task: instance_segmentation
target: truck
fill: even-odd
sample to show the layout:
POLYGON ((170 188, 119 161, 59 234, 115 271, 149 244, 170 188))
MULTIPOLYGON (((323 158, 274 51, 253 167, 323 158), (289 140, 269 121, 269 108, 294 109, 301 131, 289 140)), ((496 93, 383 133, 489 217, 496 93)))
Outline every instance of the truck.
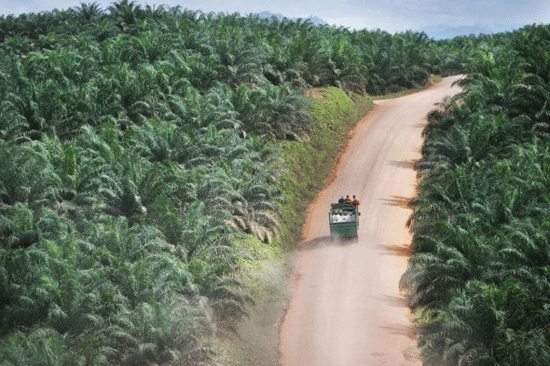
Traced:
POLYGON ((359 220, 360 213, 356 204, 346 203, 342 204, 338 203, 333 203, 330 208, 329 215, 329 222, 331 238, 358 238, 359 220))

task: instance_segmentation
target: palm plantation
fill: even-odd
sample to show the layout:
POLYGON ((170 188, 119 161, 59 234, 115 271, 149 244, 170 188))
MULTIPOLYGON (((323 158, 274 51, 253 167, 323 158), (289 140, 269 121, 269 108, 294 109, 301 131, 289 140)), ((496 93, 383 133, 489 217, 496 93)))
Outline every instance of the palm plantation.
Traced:
POLYGON ((548 62, 538 46, 527 51, 524 43, 535 38, 540 46, 549 44, 548 27, 532 26, 508 35, 496 37, 473 53, 465 69, 468 75, 462 82, 466 92, 456 100, 447 101, 431 114, 426 128, 422 160, 416 164, 421 180, 418 197, 410 203, 415 208, 409 222, 414 235, 413 256, 401 284, 408 293, 409 304, 415 309, 420 335, 420 344, 426 365, 541 365, 550 362, 548 339, 548 268, 548 149, 547 118, 548 62))
POLYGON ((2 365, 167 365, 207 359, 215 352, 208 341, 218 333, 235 331, 254 301, 239 274, 241 253, 234 242, 252 236, 267 245, 283 246, 284 238, 292 235, 282 208, 287 196, 285 162, 281 160, 280 144, 307 141, 315 127, 311 103, 302 96, 307 87, 338 87, 352 96, 380 94, 424 86, 432 74, 468 73, 460 99, 447 101, 430 114, 422 160, 416 163, 421 181, 410 222, 415 254, 401 283, 417 316, 422 351, 427 364, 532 364, 547 364, 550 357, 548 323, 548 186, 548 50, 549 34, 547 26, 528 27, 511 34, 437 41, 415 32, 396 34, 313 25, 307 21, 197 12, 177 7, 145 7, 123 0, 103 10, 96 3, 38 14, 0 17, 0 353, 2 365))

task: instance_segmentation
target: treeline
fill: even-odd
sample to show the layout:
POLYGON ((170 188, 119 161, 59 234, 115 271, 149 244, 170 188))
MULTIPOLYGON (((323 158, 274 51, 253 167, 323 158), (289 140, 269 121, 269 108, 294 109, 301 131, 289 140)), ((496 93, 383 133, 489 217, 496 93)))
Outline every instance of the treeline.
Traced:
POLYGON ((468 75, 461 83, 465 93, 443 103, 429 115, 421 160, 415 165, 421 180, 418 189, 418 197, 411 202, 414 211, 410 218, 410 227, 414 235, 413 248, 414 254, 400 284, 408 293, 409 304, 415 311, 415 317, 419 330, 419 340, 425 365, 550 365, 550 80, 550 25, 532 25, 509 34, 491 38, 486 47, 478 47, 464 70, 468 75))
POLYGON ((207 340, 219 330, 234 330, 252 300, 238 278, 240 250, 234 246, 235 240, 250 234, 267 243, 275 241, 288 230, 281 223, 280 205, 286 198, 280 182, 283 166, 276 144, 284 140, 306 141, 313 122, 303 91, 309 87, 336 86, 352 94, 380 94, 424 85, 431 73, 446 74, 462 71, 462 64, 469 56, 471 48, 430 40, 422 33, 409 32, 393 35, 380 31, 355 31, 298 21, 244 17, 237 14, 207 14, 177 8, 145 7, 123 0, 104 10, 96 4, 83 4, 73 9, 0 17, 0 354, 1 365, 142 365, 184 363, 207 358, 212 351, 207 340))

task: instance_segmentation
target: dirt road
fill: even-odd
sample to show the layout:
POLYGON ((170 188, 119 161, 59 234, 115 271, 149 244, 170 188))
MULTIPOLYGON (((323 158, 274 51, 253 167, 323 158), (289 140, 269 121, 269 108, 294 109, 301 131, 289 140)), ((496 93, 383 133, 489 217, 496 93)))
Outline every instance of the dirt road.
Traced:
POLYGON ((310 207, 304 232, 304 241, 296 255, 290 305, 282 326, 280 337, 281 365, 287 366, 381 366, 420 365, 415 346, 414 331, 409 320, 409 313, 398 287, 400 277, 406 268, 411 237, 405 225, 411 211, 405 205, 415 192, 416 174, 413 168, 414 161, 420 157, 421 135, 427 113, 435 108, 434 104, 459 91, 458 87, 450 88, 456 77, 451 77, 424 91, 396 99, 379 101, 373 111, 357 126, 337 167, 335 180, 322 191, 310 207), (358 196, 362 201, 359 241, 330 244, 327 212, 331 202, 346 194, 358 196))

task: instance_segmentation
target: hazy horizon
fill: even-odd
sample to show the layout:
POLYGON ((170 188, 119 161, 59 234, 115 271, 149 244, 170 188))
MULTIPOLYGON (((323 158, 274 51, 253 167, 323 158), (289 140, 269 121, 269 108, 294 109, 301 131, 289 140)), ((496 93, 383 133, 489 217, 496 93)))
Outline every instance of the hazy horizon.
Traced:
MULTIPOLYGON (((510 30, 532 24, 550 23, 550 2, 543 0, 529 0, 520 2, 511 0, 389 0, 382 2, 375 0, 345 0, 337 5, 326 0, 313 1, 309 0, 272 2, 259 0, 222 1, 218 0, 201 1, 195 0, 141 0, 134 3, 144 6, 146 5, 157 6, 163 5, 171 7, 178 5, 185 9, 196 10, 206 13, 212 12, 221 13, 239 13, 243 15, 267 12, 282 15, 289 18, 318 18, 331 25, 341 26, 352 29, 379 29, 392 33, 410 30, 417 31, 425 31, 431 37, 438 28, 440 32, 452 27, 459 32, 462 28, 467 33, 469 28, 475 32, 490 33, 510 30)), ((96 3, 106 11, 115 1, 100 0, 96 1, 64 0, 18 0, 14 1, 0 0, 0 14, 5 16, 39 12, 76 7, 83 3, 96 3)))

